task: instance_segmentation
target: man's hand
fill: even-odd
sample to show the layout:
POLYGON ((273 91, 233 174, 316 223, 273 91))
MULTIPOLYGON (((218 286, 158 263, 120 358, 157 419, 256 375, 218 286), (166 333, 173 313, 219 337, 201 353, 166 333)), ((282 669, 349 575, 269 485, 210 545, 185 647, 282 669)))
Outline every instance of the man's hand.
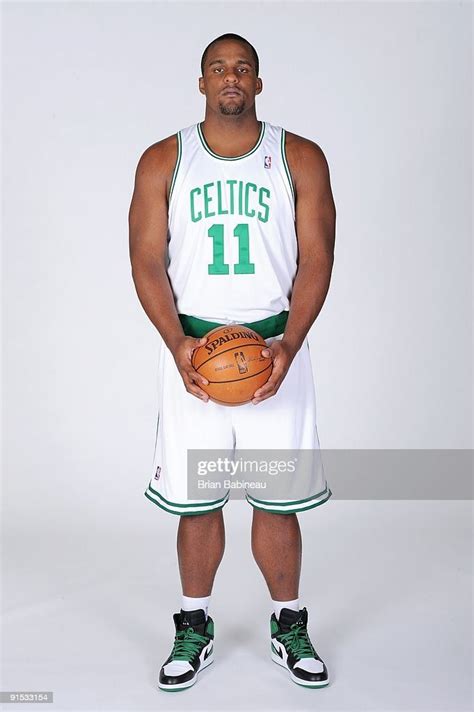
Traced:
POLYGON ((276 394, 287 373, 295 355, 293 349, 283 340, 275 340, 271 345, 264 348, 261 352, 264 357, 271 357, 273 362, 273 367, 272 372, 267 382, 256 391, 252 399, 252 404, 257 404, 266 399, 276 394))
POLYGON ((197 385, 198 383, 207 385, 208 381, 193 368, 191 359, 194 350, 206 343, 207 337, 198 338, 183 336, 172 350, 172 354, 184 383, 186 391, 206 402, 209 400, 209 395, 197 385))

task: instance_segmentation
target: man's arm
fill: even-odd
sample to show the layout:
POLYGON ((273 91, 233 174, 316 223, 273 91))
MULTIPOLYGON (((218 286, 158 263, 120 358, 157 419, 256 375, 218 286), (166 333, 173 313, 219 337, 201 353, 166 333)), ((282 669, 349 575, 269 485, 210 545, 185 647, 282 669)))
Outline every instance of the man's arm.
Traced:
POLYGON ((255 392, 252 402, 256 404, 276 394, 296 354, 301 347, 311 326, 317 317, 324 303, 329 287, 334 257, 336 211, 332 194, 328 164, 321 148, 311 141, 287 132, 286 152, 289 166, 294 182, 296 197, 296 229, 298 245, 298 268, 292 288, 289 314, 283 338, 274 342, 262 351, 263 355, 273 357, 273 368, 271 376, 265 384, 255 392))
POLYGON ((173 172, 173 142, 168 138, 147 149, 141 157, 136 170, 134 190, 129 212, 129 245, 133 279, 139 299, 146 313, 161 335, 167 346, 172 351, 178 341, 184 334, 176 310, 171 287, 166 270, 168 215, 168 203, 167 199, 170 169, 173 172))
POLYGON ((134 191, 129 212, 129 245, 133 279, 139 299, 147 315, 159 332, 174 357, 187 391, 207 401, 209 396, 195 384, 199 382, 208 383, 191 366, 191 354, 198 345, 205 343, 205 339, 197 339, 186 337, 178 317, 173 293, 167 272, 168 200, 168 192, 177 154, 177 136, 171 136, 148 148, 140 158, 136 171, 134 191))
POLYGON ((299 350, 311 326, 321 311, 329 289, 334 257, 336 212, 330 182, 329 168, 323 152, 317 144, 293 134, 287 134, 287 156, 296 191, 296 228, 298 244, 298 269, 293 285, 288 319, 283 339, 295 354, 299 350))

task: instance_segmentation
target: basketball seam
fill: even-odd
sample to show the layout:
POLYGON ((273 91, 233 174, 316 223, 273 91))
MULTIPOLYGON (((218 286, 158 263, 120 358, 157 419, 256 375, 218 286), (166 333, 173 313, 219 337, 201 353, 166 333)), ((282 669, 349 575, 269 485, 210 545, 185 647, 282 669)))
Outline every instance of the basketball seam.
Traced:
POLYGON ((211 381, 207 379, 209 384, 215 384, 219 385, 224 384, 235 382, 240 382, 247 379, 256 377, 257 376, 269 369, 272 365, 273 364, 269 364, 266 368, 262 369, 261 371, 250 375, 243 378, 232 379, 224 381, 211 381))
MULTIPOLYGON (((243 344, 240 346, 235 346, 231 348, 219 352, 218 356, 219 356, 230 351, 238 350, 239 349, 253 347, 251 348, 257 347, 261 349, 268 348, 266 344, 243 344)), ((198 368, 195 368, 194 363, 194 353, 193 355, 192 364, 195 370, 199 372, 199 369, 204 365, 215 358, 216 354, 211 356, 200 364, 198 368)))

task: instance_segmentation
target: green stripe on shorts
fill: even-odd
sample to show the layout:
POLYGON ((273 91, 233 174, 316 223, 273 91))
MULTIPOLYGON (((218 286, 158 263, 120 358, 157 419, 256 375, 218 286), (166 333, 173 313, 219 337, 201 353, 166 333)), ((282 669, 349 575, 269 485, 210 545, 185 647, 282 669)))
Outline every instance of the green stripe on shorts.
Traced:
POLYGON ((247 501, 255 508, 272 513, 277 513, 281 514, 290 513, 295 513, 313 508, 327 502, 333 493, 327 485, 325 490, 311 497, 300 500, 283 502, 259 500, 254 498, 250 495, 246 494, 247 501))
MULTIPOLYGON (((264 319, 248 323, 243 323, 238 325, 249 328, 255 331, 265 339, 280 335, 284 332, 289 313, 289 311, 282 311, 281 313, 264 319)), ((222 327, 229 326, 232 324, 222 324, 210 321, 203 320, 196 317, 183 314, 178 314, 179 318, 186 336, 200 338, 216 327, 222 327)))

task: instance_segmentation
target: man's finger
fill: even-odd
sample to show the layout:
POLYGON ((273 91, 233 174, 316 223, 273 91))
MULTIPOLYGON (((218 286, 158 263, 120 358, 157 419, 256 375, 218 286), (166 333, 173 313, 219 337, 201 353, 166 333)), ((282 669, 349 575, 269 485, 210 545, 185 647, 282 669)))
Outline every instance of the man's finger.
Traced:
POLYGON ((189 392, 203 400, 207 402, 209 398, 208 394, 199 387, 196 383, 204 381, 207 385, 207 380, 202 377, 196 372, 185 372, 185 384, 189 392))
POLYGON ((197 338, 196 337, 195 342, 192 348, 194 350, 205 344, 207 340, 207 337, 200 337, 202 338, 197 338))
POLYGON ((196 383, 201 383, 204 385, 208 385, 209 381, 203 376, 196 371, 192 371, 188 373, 188 375, 191 380, 196 383))
POLYGON ((279 386, 281 379, 276 379, 270 382, 270 378, 269 381, 255 392, 252 399, 261 399, 274 392, 279 386))

